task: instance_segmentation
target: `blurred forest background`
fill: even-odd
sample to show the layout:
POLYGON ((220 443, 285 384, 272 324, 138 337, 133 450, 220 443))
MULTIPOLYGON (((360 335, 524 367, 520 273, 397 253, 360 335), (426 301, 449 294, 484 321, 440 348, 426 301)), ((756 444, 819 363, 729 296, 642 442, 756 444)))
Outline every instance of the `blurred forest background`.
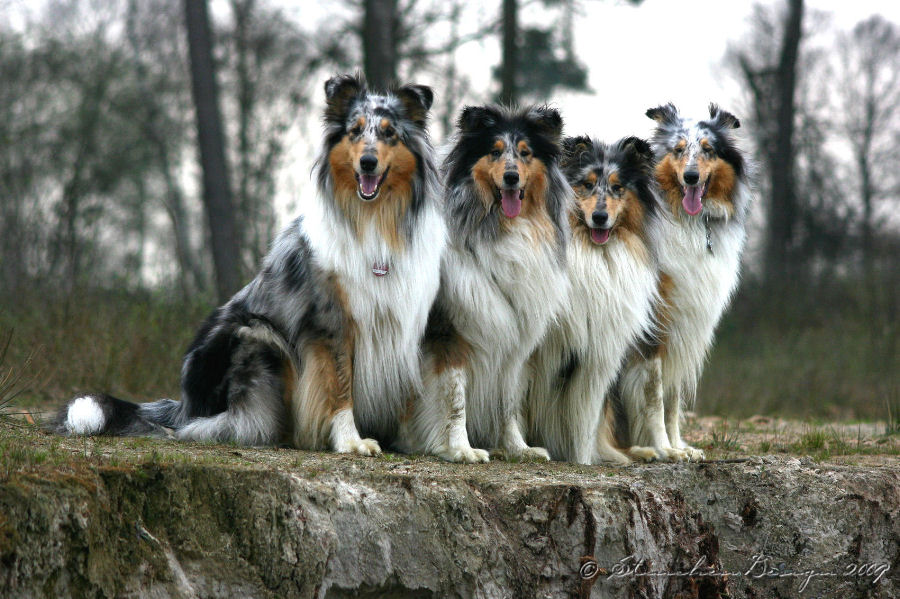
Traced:
MULTIPOLYGON (((219 0, 210 9, 205 0, 49 0, 15 19, 0 18, 0 342, 9 340, 0 373, 18 373, 18 405, 47 407, 81 390, 105 390, 131 398, 177 397, 181 355, 205 313, 251 278, 275 233, 296 211, 296 191, 284 174, 292 147, 308 148, 307 158, 318 148, 322 81, 335 72, 362 70, 373 85, 416 79, 436 87, 432 137, 442 141, 462 104, 489 101, 548 101, 563 89, 590 95, 588 69, 602 67, 604 58, 577 56, 571 26, 588 0, 498 0, 474 6, 461 0, 355 0, 334 3, 328 19, 303 21, 304 5, 289 14, 277 0, 219 0), (499 48, 498 64, 461 64, 456 51, 474 42, 499 48), (470 76, 475 69, 490 70, 491 86, 474 86, 470 76), (538 6, 541 19, 524 19, 522 9, 538 6)), ((877 14, 846 30, 833 30, 826 16, 796 0, 777 0, 756 6, 745 31, 721 58, 721 72, 735 81, 741 97, 718 99, 741 116, 746 147, 757 162, 759 196, 742 286, 721 327, 700 392, 698 412, 734 416, 773 414, 810 418, 881 419, 900 424, 900 271, 900 28, 877 14), (809 42, 825 31, 833 42, 827 47, 809 42)))

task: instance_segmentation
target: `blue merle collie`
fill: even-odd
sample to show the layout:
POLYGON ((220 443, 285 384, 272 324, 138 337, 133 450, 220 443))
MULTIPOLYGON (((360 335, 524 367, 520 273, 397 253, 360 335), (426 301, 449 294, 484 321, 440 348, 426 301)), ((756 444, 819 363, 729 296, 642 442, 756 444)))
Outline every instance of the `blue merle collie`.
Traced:
POLYGON ((569 216, 572 234, 567 257, 571 299, 531 359, 531 378, 526 409, 528 440, 547 447, 553 459, 589 464, 604 461, 627 463, 631 460, 613 446, 602 422, 605 398, 628 351, 645 331, 651 330, 657 283, 657 263, 651 239, 655 229, 659 200, 654 188, 654 157, 649 143, 637 137, 628 137, 610 145, 585 137, 565 139, 562 167, 575 194, 575 205, 569 216))
POLYGON ((423 346, 424 397, 413 405, 406 423, 406 440, 411 449, 435 454, 448 460, 466 462, 488 461, 488 453, 481 448, 496 449, 509 458, 549 459, 545 449, 526 445, 521 428, 520 411, 526 383, 525 362, 568 297, 565 258, 568 229, 566 210, 572 193, 559 167, 562 120, 557 110, 546 107, 515 109, 495 106, 467 107, 461 112, 452 146, 443 166, 449 244, 441 268, 441 289, 430 315, 423 346))
POLYGON ((699 377, 717 325, 737 285, 751 195, 747 163, 734 138, 732 131, 740 126, 738 118, 711 103, 708 119, 694 120, 682 117, 672 103, 647 110, 646 115, 657 122, 653 142, 657 165, 654 173, 663 199, 659 231, 654 237, 660 264, 659 299, 654 312, 659 329, 652 341, 638 348, 626 364, 617 385, 615 403, 618 413, 616 436, 621 447, 629 448, 632 456, 646 459, 703 460, 703 452, 684 443, 680 431, 680 406, 694 402, 699 377))
POLYGON ((326 81, 325 140, 317 167, 318 193, 306 212, 277 237, 259 275, 204 322, 182 362, 182 401, 165 400, 137 405, 102 394, 76 398, 65 407, 56 428, 66 434, 172 434, 178 439, 228 441, 256 446, 287 442, 297 447, 372 455, 381 452, 378 441, 392 438, 409 397, 420 389, 419 349, 428 314, 438 289, 441 256, 447 235, 437 196, 438 177, 426 128, 426 117, 434 96, 426 86, 408 85, 382 94, 369 92, 362 78, 344 75, 326 81))

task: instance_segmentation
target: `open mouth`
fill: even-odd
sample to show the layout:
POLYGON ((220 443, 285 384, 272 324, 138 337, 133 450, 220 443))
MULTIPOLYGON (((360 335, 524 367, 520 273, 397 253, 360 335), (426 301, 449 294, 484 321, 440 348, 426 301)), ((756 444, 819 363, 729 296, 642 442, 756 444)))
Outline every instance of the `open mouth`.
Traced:
POLYGON ((684 187, 684 196, 682 201, 682 205, 685 211, 690 215, 698 215, 702 210, 702 197, 706 194, 708 181, 701 186, 699 185, 687 186, 684 187))
POLYGON ((524 189, 511 188, 511 189, 503 188, 498 190, 498 197, 501 202, 501 207, 504 214, 509 218, 514 218, 520 214, 522 206, 522 201, 524 197, 524 189))
POLYGON ((356 179, 358 182, 357 192, 360 198, 365 201, 371 201, 376 198, 387 175, 390 167, 388 167, 380 177, 370 174, 356 174, 356 179))
POLYGON ((611 228, 590 228, 590 235, 591 239, 595 244, 602 245, 606 243, 609 239, 611 231, 611 228))

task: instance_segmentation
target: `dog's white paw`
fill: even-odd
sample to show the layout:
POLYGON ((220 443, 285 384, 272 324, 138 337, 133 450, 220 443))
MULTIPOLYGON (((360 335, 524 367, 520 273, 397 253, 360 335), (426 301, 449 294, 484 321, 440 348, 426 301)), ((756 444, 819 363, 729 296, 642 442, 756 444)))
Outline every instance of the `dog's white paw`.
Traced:
POLYGON ((367 439, 354 439, 346 440, 334 449, 338 453, 350 453, 365 456, 376 456, 381 455, 382 451, 378 442, 373 439, 365 438, 367 439))
POLYGON ((634 446, 628 449, 628 454, 631 458, 645 462, 653 462, 661 459, 661 456, 655 448, 646 446, 634 446))
POLYGON ((526 446, 516 450, 506 449, 496 449, 491 451, 490 456, 507 461, 550 461, 550 457, 549 453, 546 449, 539 447, 528 447, 526 446))
POLYGON ((685 450, 671 447, 666 448, 659 448, 658 450, 662 455, 664 460, 672 462, 681 462, 690 461, 689 453, 685 450))
POLYGON ((537 447, 528 447, 520 454, 519 459, 526 461, 550 461, 550 454, 545 448, 537 447))
POLYGON ((697 462, 705 459, 705 453, 701 450, 697 448, 687 445, 681 448, 684 453, 685 452, 687 456, 687 461, 697 462))
POLYGON ((457 463, 487 463, 490 459, 488 452, 484 450, 467 447, 449 447, 451 448, 439 450, 434 454, 447 461, 457 463))
POLYGON ((606 465, 616 465, 623 466, 631 464, 633 461, 632 457, 623 453, 616 451, 615 452, 611 451, 598 456, 595 460, 597 464, 606 465))

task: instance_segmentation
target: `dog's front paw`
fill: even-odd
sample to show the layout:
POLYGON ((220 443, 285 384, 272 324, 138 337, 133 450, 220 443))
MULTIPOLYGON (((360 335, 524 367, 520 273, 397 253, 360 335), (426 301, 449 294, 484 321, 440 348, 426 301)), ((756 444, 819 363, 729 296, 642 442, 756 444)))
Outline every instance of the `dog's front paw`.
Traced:
POLYGON ((549 453, 546 449, 539 447, 526 447, 514 450, 508 449, 495 449, 491 451, 490 456, 507 461, 550 461, 550 457, 549 453))
POLYGON ((689 453, 683 449, 681 449, 670 447, 665 448, 658 448, 658 452, 662 453, 662 459, 666 461, 675 462, 683 462, 690 461, 689 453))
POLYGON ((634 460, 646 462, 653 462, 662 459, 662 456, 653 447, 643 446, 632 446, 627 451, 628 455, 634 460))
POLYGON ((484 450, 467 447, 452 447, 438 451, 434 454, 447 461, 457 463, 487 463, 490 459, 488 452, 484 450))
POLYGON ((367 438, 368 439, 353 439, 347 440, 339 444, 334 450, 338 453, 350 453, 365 456, 376 456, 381 455, 382 451, 376 440, 367 438))
POLYGON ((537 447, 528 447, 517 457, 524 461, 550 461, 550 454, 545 448, 537 447))
POLYGON ((705 459, 705 454, 702 450, 689 445, 684 445, 681 449, 687 456, 687 461, 697 462, 701 461, 705 459))

